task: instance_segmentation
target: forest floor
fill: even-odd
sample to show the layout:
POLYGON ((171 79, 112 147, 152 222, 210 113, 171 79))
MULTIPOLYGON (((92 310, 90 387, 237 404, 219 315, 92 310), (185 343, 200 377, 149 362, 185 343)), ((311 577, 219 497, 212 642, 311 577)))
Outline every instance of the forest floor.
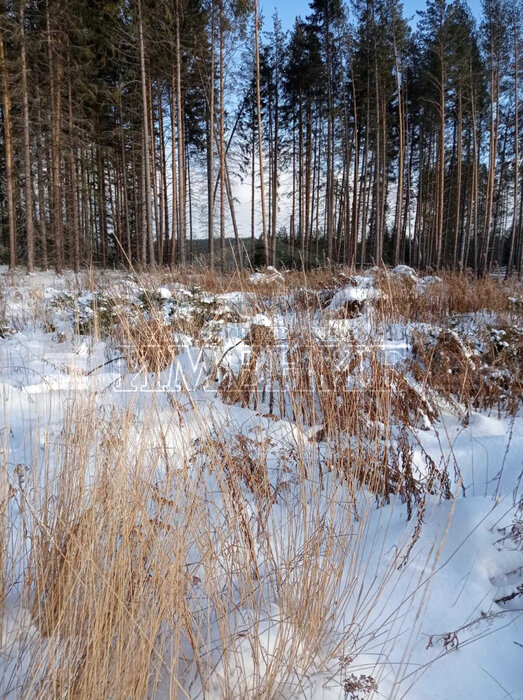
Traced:
POLYGON ((394 270, 320 271, 306 275, 273 271, 219 277, 200 271, 143 273, 87 271, 78 275, 0 270, 0 342, 3 467, 0 478, 0 696, 7 698, 300 698, 523 699, 523 283, 454 275, 424 277, 402 265, 394 270))

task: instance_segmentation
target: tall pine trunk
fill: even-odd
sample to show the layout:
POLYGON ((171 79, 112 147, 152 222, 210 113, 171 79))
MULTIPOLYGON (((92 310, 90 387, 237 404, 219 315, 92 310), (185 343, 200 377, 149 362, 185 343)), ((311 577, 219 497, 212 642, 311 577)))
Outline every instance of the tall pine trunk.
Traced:
POLYGON ((256 91, 257 113, 258 139, 260 188, 263 239, 265 260, 266 265, 269 261, 269 247, 266 214, 265 189, 263 159, 262 128, 261 101, 260 53, 259 42, 259 29, 258 0, 254 0, 255 47, 256 69, 256 91))
POLYGON ((146 72, 142 9, 142 1, 138 0, 138 25, 142 103, 142 203, 143 211, 142 216, 143 236, 141 253, 143 266, 147 264, 147 250, 150 264, 154 266, 155 260, 152 221, 151 184, 150 153, 150 145, 148 111, 147 80, 146 72))
POLYGON ((26 51, 25 26, 25 0, 20 0, 20 36, 22 97, 23 113, 24 151, 25 189, 26 227, 27 261, 27 270, 29 274, 34 271, 34 231, 33 208, 33 193, 32 170, 30 143, 30 128, 29 105, 26 51))
POLYGON ((0 70, 2 87, 4 119, 4 123, 6 187, 8 214, 9 246, 9 266, 11 269, 15 267, 17 262, 16 247, 16 222, 14 192, 13 151, 13 146, 10 93, 9 78, 4 43, 3 34, 0 29, 0 70))

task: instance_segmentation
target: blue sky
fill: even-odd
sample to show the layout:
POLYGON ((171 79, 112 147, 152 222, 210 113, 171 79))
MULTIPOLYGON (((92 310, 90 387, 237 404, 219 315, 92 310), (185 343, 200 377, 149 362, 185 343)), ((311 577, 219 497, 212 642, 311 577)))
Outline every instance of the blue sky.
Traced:
MULTIPOLYGON (((291 28, 297 15, 304 17, 310 12, 309 7, 309 0, 260 0, 260 5, 265 16, 266 26, 271 26, 270 19, 276 7, 284 28, 285 29, 291 28)), ((423 10, 426 3, 422 0, 404 0, 405 16, 415 16, 417 10, 423 10)), ((468 0, 468 3, 476 17, 480 15, 480 0, 468 0)))

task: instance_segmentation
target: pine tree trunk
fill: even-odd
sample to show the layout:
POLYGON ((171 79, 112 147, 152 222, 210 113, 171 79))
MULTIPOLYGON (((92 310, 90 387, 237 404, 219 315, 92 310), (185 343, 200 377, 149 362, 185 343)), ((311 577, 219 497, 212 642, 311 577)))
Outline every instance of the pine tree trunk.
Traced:
POLYGON ((369 169, 368 165, 369 153, 369 123, 370 119, 369 114, 369 110, 367 107, 367 113, 365 135, 365 142, 363 160, 363 173, 362 175, 363 183, 360 191, 362 195, 361 210, 362 214, 361 219, 362 240, 360 254, 360 264, 362 268, 366 262, 367 225, 367 211, 368 189, 368 173, 369 169))
POLYGON ((76 165, 76 150, 73 112, 72 89, 71 78, 69 75, 68 86, 68 101, 69 137, 71 141, 69 145, 69 177, 71 190, 69 196, 70 219, 72 231, 70 231, 70 237, 72 234, 72 241, 70 240, 71 261, 74 272, 78 274, 80 267, 80 251, 79 228, 79 216, 77 204, 77 195, 78 187, 76 165))
POLYGON ((38 107, 37 122, 36 147, 37 178, 38 204, 38 222, 40 235, 41 253, 41 269, 46 270, 48 265, 47 246, 47 231, 46 196, 44 180, 44 173, 43 164, 45 156, 44 153, 46 149, 41 132, 41 111, 38 107))
POLYGON ((159 86, 158 91, 158 98, 160 145, 160 207, 162 223, 161 228, 163 238, 161 248, 162 252, 159 261, 162 265, 167 263, 169 240, 169 217, 168 196, 167 175, 166 146, 164 128, 164 116, 162 95, 162 91, 159 86))
POLYGON ((98 181, 97 185, 98 199, 98 216, 101 256, 101 263, 104 269, 107 265, 108 244, 107 237, 107 225, 106 202, 105 173, 105 163, 103 155, 100 148, 98 148, 98 181))
POLYGON ((512 226, 509 255, 506 276, 508 277, 511 273, 513 268, 515 247, 517 231, 517 218, 519 190, 519 79, 519 64, 519 23, 514 20, 514 145, 513 190, 512 221, 512 226))
POLYGON ((130 269, 132 266, 132 253, 130 215, 129 203, 128 182, 126 159, 126 153, 123 123, 123 109, 121 95, 120 96, 120 136, 122 179, 123 216, 126 236, 126 264, 130 269))
POLYGON ((394 265, 399 264, 401 247, 403 192, 404 173, 405 163, 405 129, 403 107, 403 99, 400 68, 395 34, 393 40, 396 80, 396 88, 398 103, 398 134, 399 138, 398 151, 398 173, 396 203, 394 231, 395 238, 394 243, 394 254, 393 259, 394 265))
POLYGON ((437 172, 438 176, 436 200, 437 204, 435 242, 435 247, 433 261, 434 266, 438 269, 441 266, 442 258, 443 226, 444 216, 445 162, 445 117, 446 95, 445 83, 446 79, 443 54, 440 58, 441 65, 440 78, 440 101, 438 113, 439 115, 438 138, 437 172))
POLYGON ((255 185, 256 177, 255 167, 256 161, 256 115, 254 103, 253 104, 251 118, 251 129, 252 133, 251 148, 251 250, 250 248, 251 259, 253 258, 255 250, 255 193, 256 189, 255 185))
POLYGON ((272 180, 272 243, 272 264, 276 265, 277 239, 277 226, 278 204, 278 178, 279 172, 278 168, 279 160, 279 104, 278 91, 279 89, 278 82, 276 79, 275 92, 274 127, 273 153, 272 155, 273 159, 272 180))
POLYGON ((312 237, 312 230, 314 223, 312 216, 312 209, 313 195, 311 186, 313 162, 313 140, 312 136, 313 132, 312 123, 312 107, 310 97, 307 102, 306 123, 306 141, 305 164, 305 190, 304 213, 304 228, 303 235, 304 239, 303 250, 303 259, 307 270, 310 266, 310 249, 307 240, 309 236, 312 237))
POLYGON ((9 266, 11 269, 15 267, 17 262, 16 247, 16 221, 14 193, 13 150, 10 90, 8 72, 4 44, 3 34, 0 30, 0 67, 3 101, 5 150, 6 188, 8 212, 9 248, 9 266))
POLYGON ((268 264, 269 258, 269 247, 267 231, 264 173, 263 162, 262 129, 261 100, 260 54, 259 43, 259 29, 258 0, 254 0, 255 47, 256 65, 256 88, 257 110, 258 142, 260 179, 260 189, 263 237, 265 260, 265 264, 268 264))
POLYGON ((152 84, 151 76, 149 74, 147 87, 148 93, 148 108, 150 153, 151 171, 152 197, 152 211, 154 215, 154 230, 155 236, 158 246, 158 253, 160 253, 161 245, 161 218, 159 215, 159 199, 156 154, 156 142, 154 126, 154 108, 152 84))
POLYGON ((462 92, 461 85, 458 89, 457 104, 457 155, 456 190, 455 205, 456 209, 454 229, 453 269, 457 268, 457 256, 460 236, 461 204, 462 174, 462 92))
MULTIPOLYGON (((479 274, 484 275, 487 271, 491 234, 494 196, 496 163, 497 147, 497 134, 499 103, 498 96, 498 76, 492 65, 490 73, 490 120, 489 143, 489 162, 485 208, 481 257, 479 264, 479 274)), ((493 49, 491 40, 491 62, 493 62, 493 49)))
POLYGON ((225 101, 224 97, 225 87, 225 77, 224 73, 225 67, 224 53, 225 49, 224 44, 224 0, 219 0, 219 58, 220 92, 219 127, 220 180, 220 263, 222 274, 225 270, 226 264, 226 228, 225 214, 226 210, 225 201, 225 127, 225 101))
POLYGON ((145 52, 143 28, 142 7, 142 1, 138 0, 138 21, 139 43, 142 101, 142 150, 143 154, 142 163, 142 205, 143 209, 142 218, 143 222, 142 259, 142 265, 147 265, 147 250, 151 266, 155 264, 154 246, 152 224, 151 185, 150 152, 150 143, 148 113, 147 80, 145 62, 145 52))
POLYGON ((178 151, 179 198, 179 241, 180 261, 183 266, 186 262, 186 186, 185 163, 185 142, 182 93, 181 84, 181 72, 182 62, 180 42, 180 14, 178 9, 177 15, 176 28, 176 77, 177 109, 178 151))
POLYGON ((291 213, 289 225, 290 230, 289 233, 290 238, 289 245, 289 249, 290 263, 291 267, 295 266, 294 258, 295 250, 296 218, 296 128, 295 117, 293 118, 292 139, 292 193, 291 197, 292 201, 291 206, 291 213))
POLYGON ((52 109, 51 117, 52 145, 52 195, 51 218, 51 229, 54 242, 55 260, 55 269, 58 275, 63 273, 63 243, 62 220, 61 185, 60 176, 61 150, 61 95, 62 65, 61 56, 57 56, 55 61, 53 44, 51 38, 50 18, 48 2, 46 2, 46 16, 50 82, 50 86, 52 109))
POLYGON ((351 60, 352 92, 353 103, 354 131, 354 151, 353 182, 352 205, 352 219, 351 224, 352 246, 352 251, 351 255, 347 261, 350 265, 356 263, 357 255, 358 238, 359 228, 358 224, 359 220, 359 211, 358 207, 359 197, 358 187, 359 183, 359 159, 360 145, 358 127, 358 106, 356 96, 356 91, 354 77, 351 60))
POLYGON ((215 9, 214 0, 211 3, 211 71, 209 81, 209 92, 207 102, 207 213, 209 257, 209 265, 212 270, 215 264, 214 245, 214 201, 213 190, 214 168, 214 129, 215 93, 215 9))
POLYGON ((174 70, 171 77, 171 103, 170 107, 171 127, 171 176, 172 184, 171 188, 172 194, 171 235, 170 262, 171 267, 175 266, 176 261, 178 234, 179 223, 178 210, 178 186, 177 163, 176 138, 176 94, 174 70))
POLYGON ((25 28, 25 0, 20 0, 20 25, 22 96, 23 112, 24 150, 25 182, 26 233, 27 253, 27 272, 32 273, 34 269, 34 231, 33 208, 33 193, 32 170, 30 146, 30 130, 29 107, 26 53, 25 28))

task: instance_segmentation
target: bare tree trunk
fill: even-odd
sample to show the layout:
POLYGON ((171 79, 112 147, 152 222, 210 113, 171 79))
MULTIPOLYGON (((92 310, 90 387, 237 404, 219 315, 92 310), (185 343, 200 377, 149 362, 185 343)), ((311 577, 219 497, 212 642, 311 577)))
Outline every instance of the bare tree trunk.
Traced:
POLYGON ((129 203, 128 182, 126 160, 126 154, 123 123, 124 124, 122 99, 120 93, 120 99, 119 103, 120 111, 120 138, 122 178, 123 217, 124 221, 126 240, 126 266, 132 267, 132 254, 131 235, 130 218, 129 203))
POLYGON ((193 202, 191 178, 190 151, 186 142, 186 170, 187 176, 188 198, 189 226, 189 262, 193 261, 193 202))
POLYGON ((279 161, 279 99, 278 92, 279 88, 278 81, 276 78, 275 91, 274 129, 273 150, 272 188, 272 264, 276 265, 277 241, 277 225, 278 203, 278 177, 279 171, 278 167, 279 161))
POLYGON ((387 117, 387 103, 384 94, 382 98, 381 119, 382 151, 381 178, 381 183, 380 220, 380 242, 381 260, 383 259, 384 245, 384 239, 386 228, 386 207, 388 199, 388 187, 389 181, 387 176, 388 160, 387 117))
POLYGON ((354 122, 354 152, 355 150, 354 160, 352 206, 352 219, 351 223, 352 247, 353 245, 351 256, 346 262, 356 264, 359 226, 358 227, 359 215, 359 211, 358 207, 359 197, 358 187, 359 183, 359 153, 360 149, 358 127, 358 108, 356 96, 356 90, 354 78, 354 73, 351 60, 352 91, 354 122))
POLYGON ((437 168, 438 179, 437 184, 437 206, 435 240, 435 248, 433 261, 436 268, 440 267, 442 259, 443 228, 444 214, 445 164, 445 110, 446 98, 445 81, 446 79, 443 54, 440 58, 441 65, 440 80, 439 128, 438 135, 438 145, 437 168))
POLYGON ((60 174, 61 150, 61 94, 62 64, 60 56, 54 61, 54 54, 51 36, 49 9, 48 2, 46 0, 46 14, 47 34, 52 112, 51 116, 52 124, 52 189, 51 226, 52 234, 54 239, 55 257, 55 268, 57 273, 61 274, 63 270, 63 245, 61 191, 60 174))
POLYGON ((101 251, 101 259, 102 267, 106 268, 107 262, 107 254, 108 250, 107 231, 106 197, 105 180, 105 164, 103 155, 100 146, 97 150, 98 154, 98 184, 97 188, 98 196, 98 216, 101 251))
POLYGON ((367 225, 367 212, 368 190, 368 174, 369 130, 369 123, 370 119, 369 114, 369 109, 367 109, 366 127, 365 134, 365 142, 363 158, 363 185, 361 189, 362 195, 362 205, 361 209, 362 213, 362 222, 361 226, 362 234, 362 240, 360 254, 360 264, 363 268, 366 262, 367 225))
POLYGON ((313 220, 312 217, 312 208, 313 196, 311 184, 312 176, 313 159, 312 118, 312 109, 310 97, 307 102, 306 121, 306 141, 305 164, 305 187, 304 210, 303 245, 303 260, 308 269, 310 261, 308 237, 312 235, 313 220))
POLYGON ((300 240, 300 253, 302 266, 305 266, 305 231, 306 219, 305 215, 304 180, 305 169, 304 158, 304 146, 303 123, 303 109, 302 98, 300 94, 299 101, 299 122, 298 126, 299 130, 298 159, 298 191, 299 223, 298 228, 300 240))
POLYGON ((242 258, 242 249, 239 236, 239 232, 235 210, 232 190, 227 162, 225 164, 225 169, 226 191, 233 228, 234 235, 236 243, 238 257, 238 261, 241 262, 242 258))
POLYGON ((263 161, 262 130, 261 107, 261 89, 260 66, 259 31, 258 0, 254 0, 255 47, 256 63, 256 88, 257 110, 258 142, 259 158, 260 180, 260 188, 263 236, 265 259, 266 265, 269 260, 269 248, 267 230, 265 192, 263 161))
POLYGON ((172 194, 171 235, 170 262, 171 266, 174 266, 176 262, 176 256, 178 236, 179 217, 178 216, 178 186, 177 163, 176 140, 176 95, 174 71, 171 77, 171 104, 170 108, 171 126, 171 174, 172 184, 171 188, 172 194))
POLYGON ((139 41, 142 99, 142 126, 143 130, 142 139, 143 158, 142 167, 142 184, 143 190, 142 194, 143 218, 144 226, 142 246, 142 264, 147 264, 147 248, 149 255, 149 264, 154 265, 155 261, 152 222, 151 191, 150 148, 150 144, 148 116, 147 80, 145 62, 145 53, 143 29, 142 6, 141 0, 138 0, 138 19, 139 41))
POLYGON ((215 9, 214 0, 211 1, 211 72, 209 82, 209 93, 207 101, 207 199, 209 262, 210 269, 213 269, 215 264, 214 255, 214 199, 213 190, 214 168, 214 127, 215 93, 215 9))
POLYGON ((156 240, 158 244, 159 254, 161 249, 161 238, 162 234, 161 227, 161 218, 159 214, 158 178, 157 177, 156 148, 156 143, 154 125, 154 106, 152 84, 151 76, 149 76, 147 85, 148 97, 148 107, 150 152, 151 166, 152 202, 152 211, 154 214, 154 231, 156 240))
POLYGON ((407 253, 407 228, 409 228, 408 245, 408 263, 412 265, 412 232, 410 228, 411 191, 412 183, 412 172, 414 153, 413 139, 414 127, 412 126, 409 133, 409 129, 406 130, 409 143, 406 147, 409 153, 406 176, 406 194, 405 205, 403 208, 402 235, 402 244, 400 256, 401 260, 405 261, 407 253))
POLYGON ((167 174, 166 143, 164 129, 164 116, 162 91, 159 87, 158 92, 159 126, 160 138, 160 146, 161 192, 160 207, 163 219, 162 228, 163 233, 162 254, 160 260, 161 264, 166 264, 168 259, 169 235, 169 216, 168 197, 167 174))
POLYGON ((36 144, 37 148, 36 157, 37 169, 38 191, 38 222, 40 231, 41 253, 41 265, 42 269, 46 270, 48 265, 47 246, 47 229, 46 198, 43 169, 44 153, 46 151, 41 132, 41 111, 39 106, 37 117, 37 125, 36 144))
POLYGON ((69 137, 71 141, 69 145, 69 176, 71 189, 69 201, 70 201, 70 218, 72 230, 72 243, 70 240, 72 265, 74 272, 79 272, 80 264, 79 218, 77 204, 77 193, 78 187, 76 167, 76 150, 74 126, 73 113, 71 76, 69 75, 68 85, 69 133, 69 137))
POLYGON ((457 268, 457 256, 460 236, 461 204, 462 174, 462 92, 461 85, 458 89, 458 94, 457 99, 458 103, 457 114, 457 156, 456 191, 456 209, 454 230, 453 269, 457 268))
POLYGON ((291 214, 289 228, 290 244, 289 248, 290 262, 291 267, 294 267, 295 239, 296 209, 296 133, 295 116, 293 120, 292 141, 292 197, 291 214))
POLYGON ((83 212, 85 237, 84 242, 85 247, 84 254, 84 258, 90 265, 92 261, 92 249, 91 226, 91 214, 89 190, 89 175, 86 160, 87 162, 87 153, 85 150, 82 155, 82 166, 81 170, 82 184, 82 204, 83 212))
MULTIPOLYGON (((492 64, 490 74, 490 120, 489 143, 489 162, 483 234, 481 258, 479 262, 479 274, 483 275, 487 272, 488 258, 490 245, 492 221, 495 181, 496 160, 497 150, 497 136, 499 109, 498 88, 499 80, 493 65, 492 64)), ((493 57, 492 38, 491 41, 491 62, 493 62, 493 57)))
POLYGON ((477 121, 476 98, 473 90, 471 98, 472 134, 472 142, 473 146, 472 153, 472 173, 471 196, 470 206, 471 210, 471 217, 472 235, 468 235, 467 245, 462 250, 462 254, 460 264, 462 270, 469 259, 470 243, 472 237, 474 242, 475 251, 474 252, 474 266, 477 271, 478 267, 478 190, 479 177, 478 173, 479 163, 479 151, 477 129, 477 121))
POLYGON ((178 147, 178 164, 179 186, 179 239, 180 261, 183 266, 186 262, 186 186, 185 163, 185 143, 184 130, 183 107, 181 83, 181 67, 182 63, 180 41, 180 13, 178 8, 176 26, 176 53, 177 57, 176 74, 177 109, 178 147))
POLYGON ((26 233, 27 251, 27 272, 32 273, 34 269, 34 232, 33 209, 33 189, 30 144, 29 108, 26 53, 25 30, 25 0, 20 0, 21 63, 22 92, 23 114, 24 148, 25 182, 26 233))
POLYGON ((256 172, 256 110, 253 102, 251 114, 251 184, 251 246, 250 250, 251 260, 251 264, 254 256, 255 248, 255 214, 256 172))
POLYGON ((219 133, 220 174, 220 263, 222 272, 225 272, 226 262, 226 251, 225 246, 226 242, 225 219, 225 197, 226 195, 225 184, 225 111, 224 90, 225 92, 224 57, 224 0, 219 0, 219 63, 220 85, 219 133))
POLYGON ((2 86, 3 99, 4 121, 5 154, 6 160, 6 187, 8 211, 9 247, 9 266, 11 269, 15 267, 17 262, 16 249, 16 233, 14 191, 13 152, 10 91, 7 65, 2 31, 0 31, 0 67, 2 86))
POLYGON ((519 23, 514 17, 514 126, 514 145, 513 200, 512 230, 511 235, 510 248, 506 276, 510 275, 513 267, 517 228, 517 219, 519 188, 519 79, 518 65, 519 61, 519 23))
POLYGON ((394 255, 393 257, 394 265, 398 264, 400 260, 402 223, 403 189, 405 161, 405 126, 404 121, 402 85, 396 38, 394 33, 393 41, 396 79, 396 88, 398 103, 398 130, 399 138, 398 161, 398 174, 396 204, 394 232, 395 237, 394 242, 394 255))
POLYGON ((416 201, 416 209, 414 226, 415 246, 415 262, 417 266, 421 266, 422 258, 422 242, 421 238, 422 232, 422 207, 425 183, 423 173, 424 162, 422 156, 424 152, 424 146, 425 140, 423 127, 420 125, 419 132, 419 158, 418 189, 416 201))

